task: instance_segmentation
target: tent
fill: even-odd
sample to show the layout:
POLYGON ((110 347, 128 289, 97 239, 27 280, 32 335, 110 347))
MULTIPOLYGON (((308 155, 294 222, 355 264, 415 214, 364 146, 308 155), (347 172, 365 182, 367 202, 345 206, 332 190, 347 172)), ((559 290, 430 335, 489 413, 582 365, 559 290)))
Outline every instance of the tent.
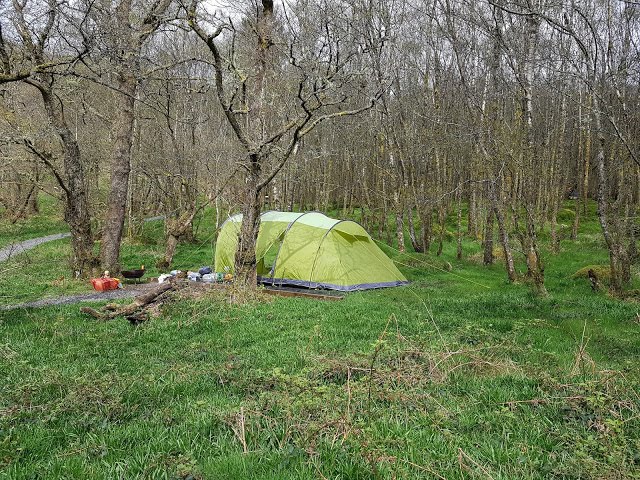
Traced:
MULTIPOLYGON (((270 211, 262 214, 256 250, 258 280, 263 283, 349 291, 396 286, 408 283, 406 279, 393 263, 374 242, 361 225, 353 221, 335 220, 317 212, 302 213, 270 211)), ((215 255, 215 271, 220 272, 233 272, 235 255, 243 215, 239 214, 229 218, 222 226, 218 237, 215 255)))

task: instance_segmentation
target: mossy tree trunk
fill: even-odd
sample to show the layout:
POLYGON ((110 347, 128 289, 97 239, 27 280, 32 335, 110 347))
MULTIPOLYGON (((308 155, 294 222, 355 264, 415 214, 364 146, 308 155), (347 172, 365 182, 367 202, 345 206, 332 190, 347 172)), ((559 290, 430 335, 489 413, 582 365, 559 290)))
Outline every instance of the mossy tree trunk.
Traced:
POLYGON ((23 82, 38 89, 48 124, 60 142, 62 153, 62 169, 54 164, 53 156, 26 138, 21 143, 50 171, 63 193, 64 203, 64 218, 71 232, 72 253, 71 267, 75 277, 89 276, 96 264, 93 252, 94 239, 92 233, 88 188, 80 148, 67 123, 64 106, 60 97, 54 90, 56 77, 40 66, 46 65, 49 59, 44 50, 56 25, 58 12, 54 1, 50 0, 42 17, 42 22, 36 26, 31 24, 28 18, 30 13, 25 2, 13 2, 13 19, 20 34, 25 55, 33 64, 29 70, 11 73, 11 64, 2 30, 0 27, 0 57, 2 68, 0 83, 15 82, 23 82), (33 28, 41 28, 36 33, 33 28))
POLYGON ((242 221, 238 247, 235 256, 235 281, 241 285, 247 287, 255 288, 257 275, 256 245, 260 226, 260 216, 262 196, 258 188, 260 175, 260 160, 256 158, 251 162, 249 171, 246 176, 246 184, 243 196, 244 203, 242 209, 243 218, 242 221))

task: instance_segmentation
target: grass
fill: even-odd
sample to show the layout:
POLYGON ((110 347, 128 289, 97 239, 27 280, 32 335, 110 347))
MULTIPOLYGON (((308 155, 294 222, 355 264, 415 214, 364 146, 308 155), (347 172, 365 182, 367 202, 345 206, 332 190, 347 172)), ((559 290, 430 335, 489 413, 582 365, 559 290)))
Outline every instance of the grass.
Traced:
MULTIPOLYGON (((42 194, 39 200, 39 204, 40 214, 12 223, 7 219, 0 217, 0 248, 15 242, 57 233, 66 232, 68 228, 63 219, 62 210, 56 199, 48 195, 42 194)), ((0 214, 5 213, 0 210, 0 214)))
MULTIPOLYGON (((0 304, 9 304, 26 302, 49 296, 69 295, 87 291, 92 288, 87 280, 72 278, 69 263, 71 249, 69 239, 64 239, 46 243, 24 253, 11 258, 8 262, 0 263, 0 304)), ((125 268, 136 268, 145 264, 146 278, 157 277, 161 272, 156 267, 156 262, 164 256, 163 221, 152 221, 144 224, 141 233, 136 237, 123 239, 121 262, 125 268)), ((193 243, 181 244, 174 258, 173 268, 185 270, 213 264, 213 218, 211 210, 207 210, 198 220, 198 228, 201 233, 200 237, 193 243)), ((51 227, 53 231, 46 231, 47 225, 58 225, 52 213, 50 218, 46 221, 37 216, 23 222, 20 232, 13 241, 43 236, 62 230, 51 227)), ((46 200, 45 204, 47 211, 55 209, 46 200)), ((0 227, 0 240, 2 236, 0 227)), ((99 247, 97 243, 96 254, 99 247)))
MULTIPOLYGON (((572 277, 579 268, 608 261, 600 241, 590 234, 594 218, 590 216, 577 243, 563 241, 561 255, 545 254, 548 299, 534 298, 525 284, 507 285, 502 266, 483 267, 469 260, 455 260, 455 243, 447 243, 442 257, 415 255, 401 257, 389 249, 413 283, 409 287, 353 293, 339 303, 281 298, 230 306, 223 294, 171 304, 158 319, 133 328, 126 321, 98 322, 86 319, 75 305, 0 314, 0 472, 2 478, 243 478, 266 479, 347 478, 421 478, 566 479, 640 478, 640 354, 638 305, 592 293, 587 279, 572 277), (427 267, 446 261, 452 265, 452 273, 427 267)), ((158 225, 147 225, 141 239, 125 244, 125 264, 153 264, 160 251, 158 225)), ((35 248, 29 264, 39 274, 64 272, 65 242, 35 248)), ((176 263, 187 268, 206 263, 212 253, 204 226, 199 244, 180 246, 176 263)), ((17 270, 15 285, 36 285, 36 278, 17 270)), ((480 250, 476 242, 464 241, 465 258, 480 250)), ((41 293, 57 292, 61 287, 43 285, 41 293)), ((0 289, 15 288, 4 282, 0 289)))

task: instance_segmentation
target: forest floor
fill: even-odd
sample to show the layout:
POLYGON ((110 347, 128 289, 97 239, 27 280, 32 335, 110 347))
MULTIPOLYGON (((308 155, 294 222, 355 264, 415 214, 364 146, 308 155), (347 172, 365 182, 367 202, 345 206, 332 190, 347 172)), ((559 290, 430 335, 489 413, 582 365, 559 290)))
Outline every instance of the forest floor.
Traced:
MULTIPOLYGON (((0 478, 194 478, 237 479, 379 478, 608 479, 640 478, 640 304, 610 298, 606 292, 593 293, 586 278, 574 278, 574 273, 585 266, 608 263, 592 206, 576 242, 562 240, 560 255, 543 250, 548 298, 534 298, 526 284, 508 285, 501 263, 486 268, 479 263, 479 243, 465 239, 463 260, 455 259, 455 241, 449 237, 442 255, 403 255, 386 248, 412 283, 406 287, 351 293, 338 302, 269 297, 232 305, 223 290, 165 306, 161 316, 134 328, 124 318, 102 323, 80 314, 78 306, 65 305, 0 313, 0 478)), ((44 296, 88 292, 87 282, 68 280, 69 243, 61 240, 41 245, 0 265, 0 304, 34 300, 44 296)), ((124 266, 148 265, 148 276, 158 275, 153 266, 162 253, 162 224, 151 222, 122 248, 124 266)), ((213 263, 213 233, 209 212, 199 222, 197 243, 179 246, 175 268, 186 269, 213 263)), ((37 217, 19 225, 0 227, 0 244, 61 231, 59 218, 49 212, 47 220, 37 217)), ((562 210, 563 235, 569 235, 571 210, 562 210)))

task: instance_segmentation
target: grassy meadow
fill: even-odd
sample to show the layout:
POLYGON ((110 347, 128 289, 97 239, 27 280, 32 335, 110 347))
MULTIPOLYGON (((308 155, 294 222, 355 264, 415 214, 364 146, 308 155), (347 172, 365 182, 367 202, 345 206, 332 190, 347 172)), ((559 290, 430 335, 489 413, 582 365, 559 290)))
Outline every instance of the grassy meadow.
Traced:
MULTIPOLYGON (((455 258, 455 240, 447 241, 442 255, 403 255, 391 248, 384 249, 413 283, 405 287, 347 294, 343 301, 330 302, 295 298, 266 297, 243 304, 230 304, 223 291, 167 305, 161 316, 134 328, 124 318, 100 323, 81 314, 77 305, 0 313, 0 478, 19 479, 45 478, 274 479, 368 479, 373 478, 482 479, 640 479, 640 305, 592 292, 587 279, 573 276, 582 267, 607 263, 607 255, 592 207, 575 242, 563 240, 560 255, 543 250, 548 298, 535 298, 526 284, 508 285, 502 264, 482 267, 479 243, 465 239, 463 261, 455 258)), ((39 246, 27 254, 0 265, 0 305, 54 295, 88 290, 86 282, 68 279, 68 239, 39 246)), ((151 277, 158 273, 153 266, 162 253, 162 222, 149 222, 139 237, 125 241, 122 263, 129 268, 145 263, 151 277)), ((213 262, 211 212, 201 220, 196 244, 179 246, 176 268, 195 268, 213 262)), ((37 217, 14 227, 0 226, 0 241, 59 232, 60 218, 50 215, 46 221, 37 217)), ((572 214, 570 206, 561 212, 562 233, 568 237, 572 214)))

